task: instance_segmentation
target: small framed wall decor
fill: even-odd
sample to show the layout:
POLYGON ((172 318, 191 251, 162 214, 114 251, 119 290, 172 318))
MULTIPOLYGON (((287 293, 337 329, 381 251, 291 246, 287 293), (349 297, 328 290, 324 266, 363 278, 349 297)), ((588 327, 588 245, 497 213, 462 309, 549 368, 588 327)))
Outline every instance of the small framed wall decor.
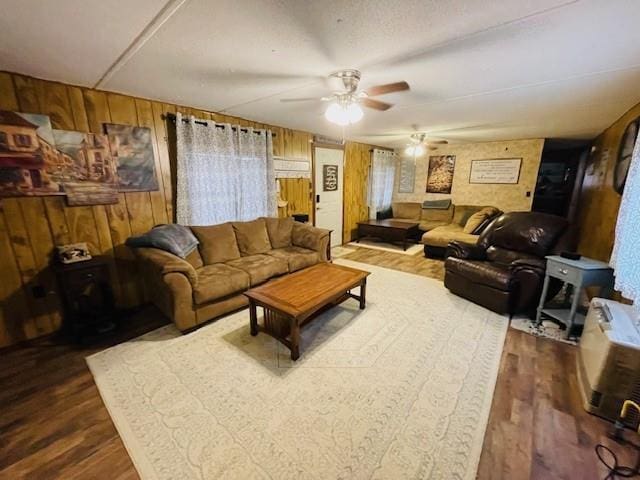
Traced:
POLYGON ((323 165, 323 191, 338 191, 338 165, 323 165))
POLYGON ((517 184, 519 180, 522 158, 506 158, 504 159, 492 159, 472 160, 470 172, 469 183, 474 184, 517 184))

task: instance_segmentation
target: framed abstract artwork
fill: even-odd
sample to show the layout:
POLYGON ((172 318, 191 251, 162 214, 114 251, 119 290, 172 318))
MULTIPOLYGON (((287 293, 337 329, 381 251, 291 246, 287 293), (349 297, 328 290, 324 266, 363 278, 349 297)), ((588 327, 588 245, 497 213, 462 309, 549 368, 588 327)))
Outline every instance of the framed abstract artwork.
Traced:
POLYGON ((455 155, 441 155, 439 156, 429 156, 428 174, 426 188, 426 193, 430 193, 451 194, 456 157, 455 155))

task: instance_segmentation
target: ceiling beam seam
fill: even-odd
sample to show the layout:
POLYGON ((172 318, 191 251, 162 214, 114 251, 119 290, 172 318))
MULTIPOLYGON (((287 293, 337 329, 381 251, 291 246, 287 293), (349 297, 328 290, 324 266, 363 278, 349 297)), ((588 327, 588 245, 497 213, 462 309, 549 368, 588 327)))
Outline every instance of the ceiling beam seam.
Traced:
POLYGON ((188 0, 169 0, 158 13, 145 27, 140 33, 111 65, 92 88, 104 88, 106 84, 113 76, 118 71, 145 45, 146 42, 152 38, 155 34, 188 0))
POLYGON ((639 69, 640 63, 629 67, 591 72, 580 74, 538 82, 512 86, 499 89, 491 90, 441 99, 404 105, 397 105, 395 109, 411 108, 438 104, 462 100, 475 97, 486 96, 505 92, 539 87, 541 86, 550 85, 570 80, 592 77, 593 76, 622 72, 639 69))

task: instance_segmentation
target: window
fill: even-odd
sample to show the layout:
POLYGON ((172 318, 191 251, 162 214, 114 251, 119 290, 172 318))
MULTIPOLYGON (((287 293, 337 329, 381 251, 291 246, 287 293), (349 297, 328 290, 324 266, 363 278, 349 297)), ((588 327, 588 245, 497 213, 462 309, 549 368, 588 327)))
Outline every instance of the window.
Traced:
POLYGON ((32 144, 32 140, 31 136, 22 134, 14 134, 13 136, 15 144, 18 146, 23 147, 30 147, 32 144))
POLYGON ((376 218, 377 213, 391 209, 392 198, 396 165, 395 153, 387 150, 374 149, 372 159, 372 167, 371 171, 369 200, 370 214, 370 218, 376 218))

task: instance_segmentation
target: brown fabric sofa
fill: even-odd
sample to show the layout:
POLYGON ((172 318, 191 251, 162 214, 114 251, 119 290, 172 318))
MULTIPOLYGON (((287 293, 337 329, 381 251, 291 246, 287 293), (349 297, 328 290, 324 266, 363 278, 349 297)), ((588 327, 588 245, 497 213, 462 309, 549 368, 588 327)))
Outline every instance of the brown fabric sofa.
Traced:
POLYGON ((440 209, 435 208, 431 209, 423 208, 422 203, 416 202, 395 202, 392 204, 391 215, 393 220, 415 223, 419 223, 419 229, 424 232, 432 229, 436 227, 449 224, 453 218, 454 206, 450 203, 448 208, 440 209))
POLYGON ((453 208, 453 214, 451 220, 446 224, 440 224, 428 230, 422 235, 421 242, 424 246, 424 253, 426 257, 440 257, 444 256, 448 244, 453 241, 460 241, 473 244, 477 242, 481 233, 489 224, 492 220, 502 213, 498 208, 490 206, 481 206, 455 205, 453 208))
POLYGON ((184 260, 163 250, 152 248, 140 248, 134 249, 146 285, 153 303, 176 324, 180 330, 186 331, 212 319, 246 306, 248 302, 243 292, 272 278, 293 272, 321 262, 329 262, 330 231, 297 222, 290 218, 260 218, 250 222, 232 222, 219 225, 190 227, 199 242, 198 248, 184 260))
MULTIPOLYGON (((552 215, 534 212, 514 212, 504 214, 493 221, 480 236, 477 245, 454 241, 448 245, 445 266, 445 275, 444 284, 450 291, 498 313, 515 313, 524 312, 533 315, 541 293, 546 267, 545 255, 560 253, 564 250, 570 250, 575 247, 575 236, 566 219, 552 215)), ((560 283, 555 281, 550 287, 549 298, 553 297, 558 291, 560 283)))

